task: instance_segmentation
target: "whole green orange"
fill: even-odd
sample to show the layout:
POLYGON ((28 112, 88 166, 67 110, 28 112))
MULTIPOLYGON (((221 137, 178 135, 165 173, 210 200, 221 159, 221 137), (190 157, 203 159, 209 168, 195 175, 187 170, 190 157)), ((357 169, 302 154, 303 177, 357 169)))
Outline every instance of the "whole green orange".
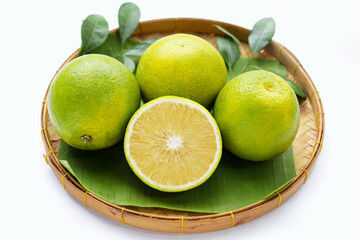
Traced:
POLYGON ((206 107, 210 107, 219 92, 226 83, 227 76, 227 72, 225 64, 221 56, 213 46, 202 38, 188 34, 175 34, 163 38, 155 42, 145 51, 138 64, 136 75, 141 91, 143 98, 147 101, 163 96, 172 95, 188 98, 197 102, 206 107))
POLYGON ((77 58, 69 63, 59 71, 51 85, 48 95, 47 100, 49 115, 51 122, 59 136, 67 143, 76 148, 86 150, 95 150, 109 147, 113 145, 123 138, 127 124, 132 115, 140 107, 140 90, 137 82, 134 76, 125 65, 113 58, 104 55, 94 54, 89 54, 77 58))
POLYGON ((260 70, 244 73, 234 78, 226 84, 217 97, 214 108, 214 116, 222 134, 224 147, 231 152, 241 158, 254 161, 261 161, 268 160, 284 152, 289 148, 295 137, 299 127, 300 119, 300 108, 295 94, 289 85, 280 77, 270 72, 260 70))

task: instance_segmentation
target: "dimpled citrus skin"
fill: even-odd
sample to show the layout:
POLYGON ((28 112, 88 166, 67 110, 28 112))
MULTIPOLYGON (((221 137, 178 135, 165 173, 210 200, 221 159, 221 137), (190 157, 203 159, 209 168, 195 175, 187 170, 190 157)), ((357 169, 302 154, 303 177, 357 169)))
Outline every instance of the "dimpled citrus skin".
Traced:
POLYGON ((252 71, 240 75, 234 78, 226 84, 217 97, 214 107, 214 116, 222 134, 224 147, 231 152, 241 158, 254 161, 262 161, 271 159, 287 150, 290 146, 295 137, 299 127, 300 119, 300 108, 295 93, 287 83, 280 77, 270 72, 264 71, 252 71))
POLYGON ((163 38, 157 41, 148 48, 140 59, 137 69, 136 75, 141 91, 143 98, 147 101, 163 96, 171 95, 188 98, 197 102, 209 108, 226 82, 227 76, 227 72, 225 64, 221 56, 213 46, 201 38, 193 35, 185 34, 175 34, 163 38))
POLYGON ((56 131, 61 138, 70 145, 76 148, 86 150, 95 150, 109 147, 113 145, 123 138, 127 124, 132 115, 140 107, 140 90, 137 82, 134 76, 127 68, 127 67, 115 59, 104 55, 94 54, 89 54, 77 58, 62 68, 56 76, 49 90, 47 101, 50 119, 56 131))

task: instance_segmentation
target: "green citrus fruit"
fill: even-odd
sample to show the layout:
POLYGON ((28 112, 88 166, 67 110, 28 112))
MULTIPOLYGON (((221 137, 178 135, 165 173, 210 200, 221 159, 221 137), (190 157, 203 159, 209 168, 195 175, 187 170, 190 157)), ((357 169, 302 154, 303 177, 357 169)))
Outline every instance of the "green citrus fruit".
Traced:
POLYGON ((213 46, 201 38, 193 35, 185 34, 175 34, 163 38, 157 41, 148 48, 140 59, 137 69, 136 76, 144 99, 147 101, 163 96, 172 95, 188 98, 197 102, 206 107, 210 107, 219 92, 226 83, 227 76, 227 72, 225 64, 221 56, 213 46))
POLYGON ((47 101, 50 119, 56 131, 61 138, 70 145, 78 149, 93 150, 105 148, 115 144, 122 139, 128 122, 134 112, 139 108, 140 102, 140 90, 137 82, 133 74, 121 63, 115 59, 104 55, 94 54, 89 54, 77 58, 62 68, 56 76, 49 90, 47 101))
POLYGON ((221 131, 225 148, 237 156, 248 160, 257 161, 268 160, 282 153, 288 149, 295 137, 299 127, 300 117, 300 111, 298 102, 295 94, 289 85, 280 77, 270 72, 264 71, 252 71, 239 75, 226 84, 217 97, 214 108, 214 117, 218 124, 221 131))
POLYGON ((143 182, 152 187, 159 190, 169 192, 175 192, 184 191, 195 187, 206 181, 212 174, 215 170, 220 160, 222 152, 222 146, 221 135, 217 125, 211 114, 201 105, 188 99, 179 97, 167 96, 153 100, 142 106, 133 116, 128 124, 124 140, 124 149, 127 160, 130 166, 136 174, 143 182))

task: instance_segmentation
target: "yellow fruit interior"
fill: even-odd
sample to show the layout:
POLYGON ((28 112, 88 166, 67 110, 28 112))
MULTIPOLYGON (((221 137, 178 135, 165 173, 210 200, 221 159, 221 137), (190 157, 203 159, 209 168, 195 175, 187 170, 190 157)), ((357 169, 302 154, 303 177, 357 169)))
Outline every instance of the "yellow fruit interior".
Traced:
POLYGON ((144 111, 138 118, 134 124, 130 139, 130 155, 143 174, 158 184, 174 186, 179 186, 196 181, 202 177, 208 170, 211 164, 215 159, 218 148, 216 137, 216 131, 205 114, 198 109, 183 103, 167 102, 162 102, 151 107, 144 111))

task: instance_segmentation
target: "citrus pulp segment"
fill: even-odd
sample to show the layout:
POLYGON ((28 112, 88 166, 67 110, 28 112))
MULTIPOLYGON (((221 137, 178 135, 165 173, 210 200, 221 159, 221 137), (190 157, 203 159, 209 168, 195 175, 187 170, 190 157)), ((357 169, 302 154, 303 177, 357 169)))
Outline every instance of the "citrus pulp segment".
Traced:
POLYGON ((169 192, 175 192, 187 190, 195 187, 206 181, 212 174, 215 170, 220 160, 222 151, 222 146, 221 135, 215 121, 209 112, 199 104, 187 99, 176 97, 162 97, 149 102, 141 107, 134 115, 130 121, 127 128, 124 140, 124 144, 125 154, 129 164, 135 173, 143 182, 152 187, 159 190, 169 192))

